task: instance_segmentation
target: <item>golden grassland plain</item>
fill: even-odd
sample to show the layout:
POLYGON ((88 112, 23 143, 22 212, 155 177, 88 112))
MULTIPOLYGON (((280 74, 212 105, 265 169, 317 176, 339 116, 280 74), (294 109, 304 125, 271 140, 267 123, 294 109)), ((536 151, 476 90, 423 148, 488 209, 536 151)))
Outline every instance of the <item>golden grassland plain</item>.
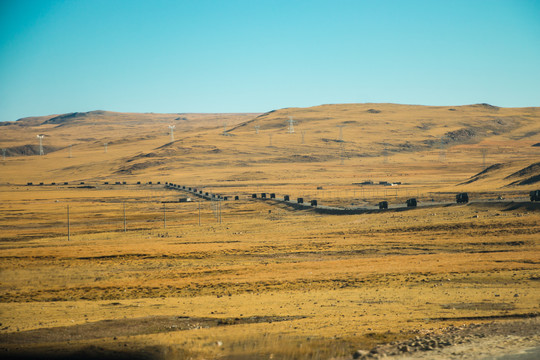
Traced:
POLYGON ((354 350, 460 324, 533 316, 540 311, 540 212, 537 204, 528 202, 528 192, 537 186, 540 124, 540 108, 511 109, 497 108, 485 104, 457 107, 429 107, 386 104, 351 104, 285 109, 263 114, 127 114, 96 112, 25 119, 2 127, 0 140, 8 155, 0 166, 0 344, 8 351, 62 352, 91 346, 112 351, 161 349, 163 357, 191 358, 349 358, 354 350), (299 210, 278 201, 250 200, 250 194, 265 192, 319 200, 319 204, 344 207, 373 205, 387 199, 394 207, 413 196, 423 205, 415 209, 398 208, 353 215, 326 215, 309 208, 299 210), (240 201, 176 203, 190 194, 163 187, 167 181, 229 196, 239 195, 240 201), (43 156, 23 156, 16 152, 35 147, 37 133, 45 134, 44 143, 52 150, 43 156), (457 192, 467 191, 472 201, 464 205, 453 204, 457 192), (287 122, 292 116, 296 133, 288 134, 287 122), (170 142, 168 124, 175 124, 174 142, 170 142), (378 186, 378 181, 401 182, 395 186, 378 186), (69 239, 66 213, 69 205, 69 239))

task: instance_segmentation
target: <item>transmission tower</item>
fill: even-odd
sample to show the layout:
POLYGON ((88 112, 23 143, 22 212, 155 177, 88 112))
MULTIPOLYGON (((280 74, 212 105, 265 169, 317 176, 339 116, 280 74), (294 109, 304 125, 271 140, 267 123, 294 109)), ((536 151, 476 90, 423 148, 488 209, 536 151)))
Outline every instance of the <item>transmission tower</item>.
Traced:
POLYGON ((288 125, 289 123, 288 132, 290 134, 295 132, 294 129, 294 121, 292 116, 289 116, 288 125))
POLYGON ((254 126, 256 134, 260 134, 259 133, 260 126, 258 124, 254 126))
POLYGON ((44 155, 43 147, 42 142, 42 140, 45 135, 41 134, 40 134, 36 136, 39 140, 39 152, 40 156, 44 155))
POLYGON ((345 156, 344 151, 344 145, 342 142, 340 145, 340 165, 344 165, 344 160, 345 156))
POLYGON ((487 149, 483 148, 481 150, 482 155, 483 167, 484 170, 486 167, 486 161, 487 149))
POLYGON ((338 141, 341 142, 343 142, 343 127, 345 127, 345 125, 337 125, 337 126, 339 129, 339 137, 338 141))
POLYGON ((168 125, 168 127, 170 130, 171 143, 172 142, 174 142, 174 133, 175 125, 168 125))
POLYGON ((446 158, 446 150, 444 146, 444 139, 445 138, 441 137, 440 144, 440 148, 439 161, 441 162, 445 162, 446 158))

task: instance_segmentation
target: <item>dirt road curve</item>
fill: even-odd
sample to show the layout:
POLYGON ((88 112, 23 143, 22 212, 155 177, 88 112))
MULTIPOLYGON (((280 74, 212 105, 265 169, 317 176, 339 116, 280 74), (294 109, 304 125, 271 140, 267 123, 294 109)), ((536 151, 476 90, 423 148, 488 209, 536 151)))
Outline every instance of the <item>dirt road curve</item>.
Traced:
POLYGON ((540 320, 537 316, 530 319, 482 324, 476 324, 460 327, 451 327, 441 334, 427 334, 402 342, 378 346, 368 351, 359 350, 353 355, 353 359, 376 359, 380 358, 393 359, 432 359, 436 360, 451 359, 489 359, 512 360, 527 360, 540 358, 540 320))

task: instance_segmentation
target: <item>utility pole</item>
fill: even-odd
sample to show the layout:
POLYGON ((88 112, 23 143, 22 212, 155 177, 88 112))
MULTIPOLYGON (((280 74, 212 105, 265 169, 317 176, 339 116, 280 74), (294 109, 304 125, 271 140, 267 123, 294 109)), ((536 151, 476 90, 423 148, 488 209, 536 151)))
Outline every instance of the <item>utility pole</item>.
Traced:
POLYGON ((445 138, 441 137, 440 142, 440 148, 439 161, 441 162, 445 162, 446 158, 446 151, 444 145, 444 139, 445 138))
POLYGON ((198 203, 198 221, 200 227, 201 225, 201 202, 199 198, 198 203))
POLYGON ((127 230, 126 223, 126 209, 125 202, 123 202, 123 218, 124 232, 128 231, 127 230))
POLYGON ((288 125, 289 123, 288 132, 289 134, 290 132, 290 134, 295 132, 294 129, 294 121, 292 116, 289 116, 288 125))
POLYGON ((164 203, 163 209, 163 213, 164 229, 166 229, 166 204, 164 203))
POLYGON ((339 137, 338 141, 341 142, 343 142, 343 127, 345 127, 345 125, 337 125, 337 126, 339 129, 339 137))
POLYGON ((218 200, 218 207, 219 205, 218 214, 219 223, 220 225, 222 221, 221 214, 221 204, 222 200, 218 200))
POLYGON ((483 148, 481 150, 483 162, 483 169, 487 168, 486 167, 486 161, 487 149, 483 148))
POLYGON ((42 142, 42 140, 45 135, 41 134, 40 134, 36 136, 39 140, 39 150, 40 156, 44 155, 43 147, 42 142))
POLYGON ((108 143, 104 143, 104 152, 107 153, 107 149, 108 143))
POLYGON ((70 216, 69 203, 67 206, 67 220, 68 236, 68 241, 70 241, 70 216))
POLYGON ((171 142, 174 142, 174 133, 175 125, 168 125, 168 126, 170 130, 170 134, 171 142))

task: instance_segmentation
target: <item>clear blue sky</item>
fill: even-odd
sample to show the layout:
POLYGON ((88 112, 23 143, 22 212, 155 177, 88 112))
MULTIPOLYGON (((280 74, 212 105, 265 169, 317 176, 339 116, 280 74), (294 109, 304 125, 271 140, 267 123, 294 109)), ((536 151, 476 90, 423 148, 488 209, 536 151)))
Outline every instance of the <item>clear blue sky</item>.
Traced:
POLYGON ((0 0, 0 121, 13 120, 26 116, 95 110, 138 112, 261 112, 284 107, 320 105, 327 103, 382 102, 435 105, 457 105, 484 102, 507 107, 540 106, 540 0, 451 0, 354 1, 336 0, 285 1, 275 0, 195 0, 189 1, 141 0, 0 0))

